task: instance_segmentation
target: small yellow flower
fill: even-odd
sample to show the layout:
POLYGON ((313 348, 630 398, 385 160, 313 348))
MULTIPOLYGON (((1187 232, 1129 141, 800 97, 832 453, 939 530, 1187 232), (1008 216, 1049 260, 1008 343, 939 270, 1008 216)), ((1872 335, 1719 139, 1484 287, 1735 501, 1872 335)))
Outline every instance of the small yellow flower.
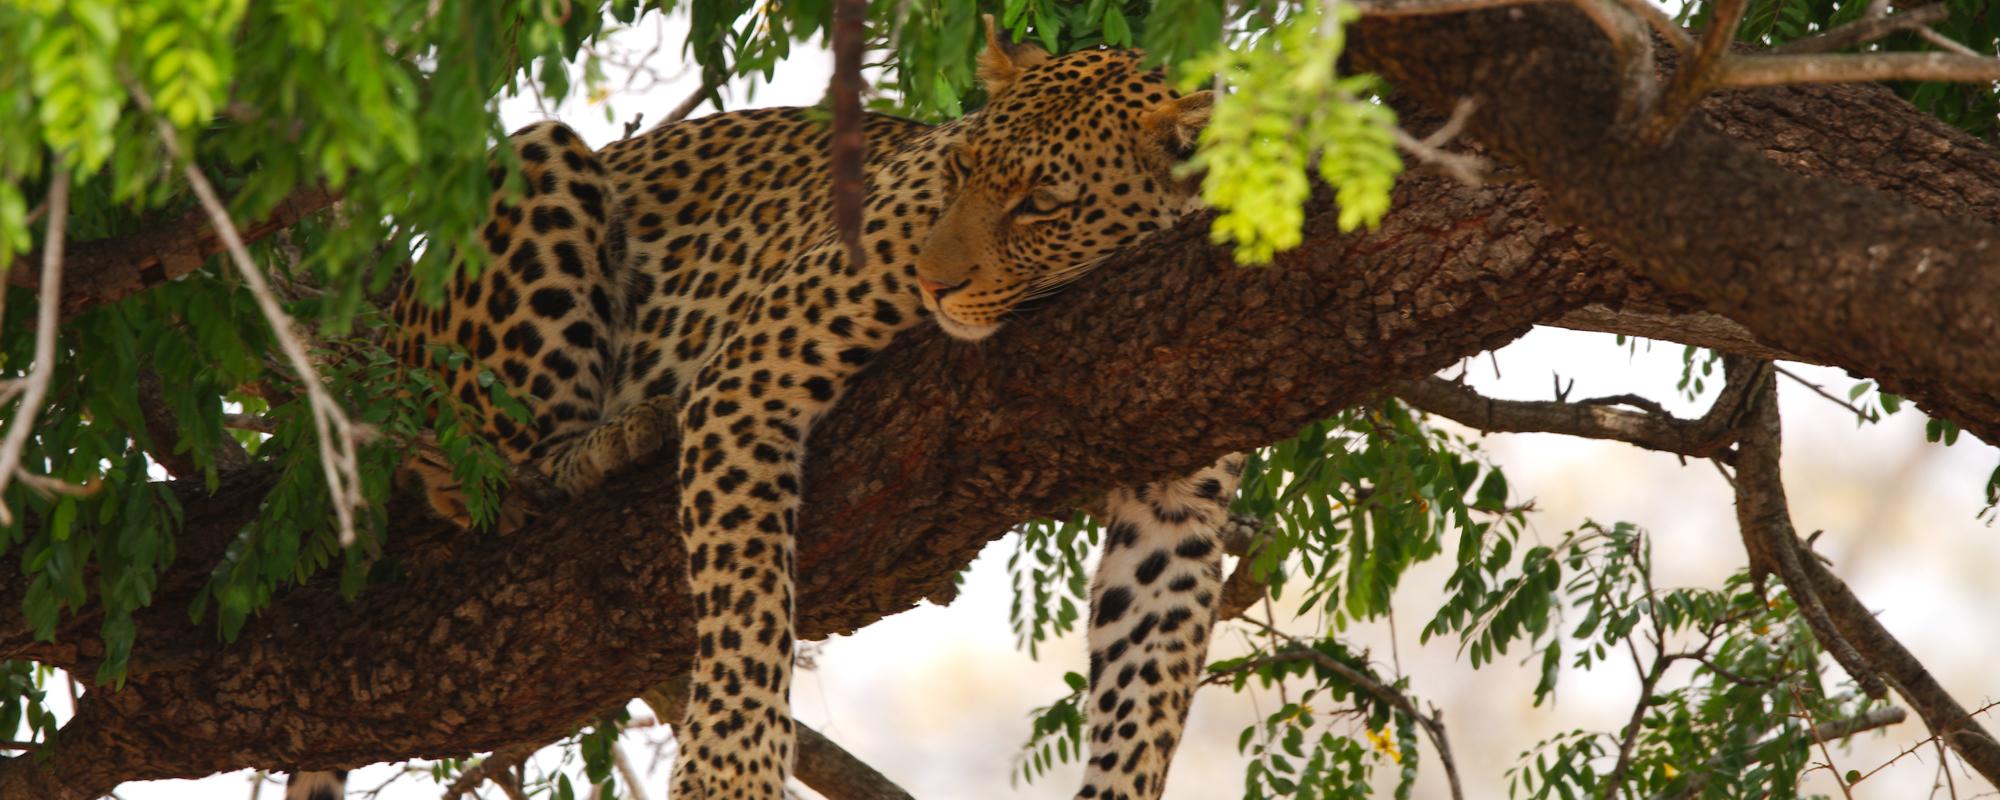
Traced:
POLYGON ((1387 756, 1395 763, 1401 764, 1401 756, 1398 744, 1389 725, 1385 725, 1379 732, 1371 729, 1364 731, 1364 735, 1374 750, 1387 756))
POLYGON ((1679 776, 1680 771, 1671 764, 1670 763, 1663 765, 1663 770, 1666 777, 1671 780, 1672 779, 1679 776))

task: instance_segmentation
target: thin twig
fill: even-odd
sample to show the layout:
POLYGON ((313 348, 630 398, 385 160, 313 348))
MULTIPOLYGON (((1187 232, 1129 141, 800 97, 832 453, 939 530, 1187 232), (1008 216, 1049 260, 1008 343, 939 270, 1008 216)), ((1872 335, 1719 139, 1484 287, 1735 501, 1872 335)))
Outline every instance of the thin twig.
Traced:
POLYGON ((1827 743, 1827 739, 1817 735, 1818 726, 1809 707, 1795 685, 1790 687, 1791 693, 1807 722, 1815 743, 1821 751, 1827 768, 1846 800, 1853 800, 1852 791, 1845 777, 1840 771, 1834 761, 1827 743))
POLYGON ((1449 119, 1434 132, 1420 140, 1398 126, 1391 129, 1397 146, 1423 162, 1466 185, 1476 187, 1481 186, 1491 165, 1486 158, 1472 154, 1448 152, 1442 148, 1459 134, 1477 106, 1477 102, 1470 98, 1461 98, 1449 119))
MULTIPOLYGON (((182 171, 265 319, 286 358, 304 388, 313 419, 328 496, 335 513, 339 542, 344 548, 355 541, 355 512, 366 504, 358 466, 359 431, 327 391, 294 327, 294 320, 281 308, 262 272, 255 265, 240 234, 212 185, 192 160, 188 161, 182 171)), ((184 153, 173 127, 161 118, 156 126, 170 157, 179 160, 184 153)), ((128 87, 141 107, 150 113, 153 107, 150 96, 135 83, 128 87)))
POLYGON ((1663 656, 1656 656, 1650 668, 1644 666, 1630 637, 1625 640, 1635 666, 1640 669, 1642 681, 1638 699, 1635 703, 1627 725, 1623 730, 1617 759, 1613 768, 1605 780, 1600 798, 1606 800, 1616 794, 1630 768, 1638 734, 1641 728, 1645 712, 1650 708, 1654 691, 1665 670, 1668 660, 1663 656))
POLYGON ((1887 16, 1865 18, 1832 29, 1811 37, 1796 40, 1772 48, 1771 52, 1782 54, 1804 54, 1832 52, 1876 40, 1899 32, 1919 30, 1948 18, 1949 12, 1944 2, 1926 6, 1887 16))
POLYGON ((1822 386, 1792 372, 1780 365, 1773 365, 1776 372, 1807 388, 1816 394, 1849 411, 1855 415, 1859 421, 1873 421, 1868 413, 1852 403, 1826 391, 1822 386))
POLYGON ((701 102, 713 92, 715 87, 706 83, 677 105, 662 119, 662 124, 677 122, 684 120, 695 110, 700 106, 701 102))
MULTIPOLYGON (((49 389, 55 368, 57 325, 71 176, 67 163, 59 159, 54 168, 47 203, 49 208, 38 300, 33 361, 25 378, 15 418, 0 443, 0 497, 20 466, 26 445, 49 389)), ((12 512, 0 501, 0 525, 12 524, 12 512)))
POLYGON ((503 791, 507 790, 505 773, 532 756, 539 746, 534 744, 496 750, 485 759, 463 771, 445 790, 441 800, 456 800, 474 791, 478 785, 489 780, 502 785, 503 791))
POLYGON ((1340 677, 1354 687, 1403 713, 1422 727, 1436 749, 1445 771, 1451 796, 1456 800, 1461 800, 1465 797, 1456 764, 1451 752, 1441 712, 1436 710, 1429 716, 1424 715, 1407 696, 1362 672, 1279 631, 1273 626, 1245 617, 1246 621, 1286 640, 1289 645, 1267 657, 1256 659, 1244 665, 1245 669, 1280 662, 1307 659, 1340 677))
POLYGON ((1940 34, 1930 27, 1918 27, 1915 32, 1928 42, 1949 52, 1977 58, 1990 58, 1990 56, 1940 34))
POLYGON ((651 800, 643 787, 643 781, 634 768, 621 745, 615 742, 612 746, 612 754, 615 766, 626 783, 629 795, 635 800, 651 800))

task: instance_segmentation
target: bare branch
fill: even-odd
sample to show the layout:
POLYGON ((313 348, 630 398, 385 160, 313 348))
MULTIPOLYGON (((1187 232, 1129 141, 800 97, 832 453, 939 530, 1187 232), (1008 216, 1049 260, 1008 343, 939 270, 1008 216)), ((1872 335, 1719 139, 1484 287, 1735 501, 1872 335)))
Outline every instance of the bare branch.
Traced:
POLYGON ((681 121, 687 118, 693 111, 699 107, 703 99, 715 91, 715 86, 705 83, 699 88, 671 110, 662 120, 662 124, 681 121))
POLYGON ((1736 88, 1821 83, 1853 83, 1896 80, 1978 83, 2000 81, 2000 58, 1952 53, 1879 52, 1849 55, 1744 55, 1728 58, 1715 75, 1714 88, 1736 88))
POLYGON ((812 728, 798 724, 798 751, 795 776, 802 782, 830 800, 913 800, 911 795, 867 764, 812 728))
POLYGON ((633 766, 622 745, 615 742, 612 745, 612 754, 615 766, 627 785, 628 791, 633 800, 651 800, 644 788, 644 781, 633 766))
POLYGON ((1465 97, 1456 105, 1450 118, 1434 132, 1420 140, 1416 138, 1399 126, 1392 129, 1397 146, 1422 162, 1467 185, 1476 187, 1482 185, 1490 164, 1488 160, 1478 155, 1448 152, 1442 148, 1458 135, 1477 106, 1477 101, 1465 97))
MULTIPOLYGON (((1788 55, 1827 53, 1869 42, 1900 32, 1927 30, 1926 26, 1948 19, 1949 12, 1944 2, 1934 4, 1887 16, 1867 17, 1811 37, 1796 40, 1772 48, 1771 52, 1788 55)), ((1966 52, 1976 54, 1968 48, 1966 52)))
POLYGON ((1986 58, 1990 56, 1940 34, 1930 27, 1920 27, 1915 30, 1919 36, 1928 42, 1948 52, 1979 58, 1986 58))
POLYGON ((1512 401, 1486 398, 1468 387, 1435 376, 1395 387, 1395 395, 1417 408, 1487 432, 1543 432, 1624 442, 1653 450, 1693 457, 1718 457, 1734 441, 1736 425, 1755 375, 1747 370, 1733 371, 1709 411, 1697 420, 1684 420, 1660 413, 1625 411, 1597 402, 1512 401))
MULTIPOLYGON (((60 159, 52 169, 53 175, 47 198, 48 213, 37 309, 33 361, 23 381, 20 398, 13 421, 0 441, 0 495, 20 468, 24 451, 50 386, 55 367, 58 305, 61 295, 63 256, 71 180, 68 164, 60 159)), ((10 525, 13 520, 12 511, 0 501, 0 525, 10 525)))
MULTIPOLYGON (((366 504, 357 457, 360 433, 326 389, 294 327, 295 323, 279 304, 261 270, 256 267, 244 241, 215 190, 192 159, 185 164, 182 172, 269 326, 306 393, 314 423, 329 500, 334 509, 340 545, 353 545, 355 513, 366 504)), ((179 160, 185 153, 172 126, 162 119, 155 126, 170 157, 179 160)), ((149 113, 153 110, 152 98, 135 84, 128 87, 139 105, 149 113)))

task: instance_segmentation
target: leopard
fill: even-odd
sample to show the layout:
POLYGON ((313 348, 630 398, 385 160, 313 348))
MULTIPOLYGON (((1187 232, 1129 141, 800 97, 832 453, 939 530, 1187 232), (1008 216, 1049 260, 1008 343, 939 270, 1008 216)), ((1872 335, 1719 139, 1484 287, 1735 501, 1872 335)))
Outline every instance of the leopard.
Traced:
MULTIPOLYGON (((1030 301, 1055 291, 1198 208, 1197 183, 1176 168, 1192 154, 1215 99, 1208 90, 1183 94, 1139 50, 1100 48, 1056 55, 996 32, 991 18, 975 70, 987 101, 977 110, 936 126, 884 114, 867 114, 862 261, 853 261, 834 221, 827 118, 812 108, 750 109, 672 122, 594 150, 561 122, 535 122, 508 138, 522 187, 508 191, 508 170, 495 159, 490 217, 480 232, 488 268, 450 278, 443 304, 425 304, 408 284, 394 306, 400 359, 436 373, 482 421, 482 432, 512 461, 535 468, 564 493, 583 496, 678 433, 679 514, 697 641, 670 791, 681 800, 779 800, 794 762, 794 723, 788 706, 795 642, 794 544, 808 431, 897 333, 928 323, 970 347, 996 333, 1030 301), (496 379, 531 410, 528 421, 503 413, 484 385, 496 379), (463 350, 470 358, 439 358, 440 345, 463 350)), ((1221 588, 1222 530, 1245 463, 1235 453, 1189 475, 1112 491, 1095 504, 1105 538, 1090 588, 1087 756, 1079 799, 1140 800, 1159 797, 1202 669, 1221 588)), ((417 467, 434 508, 462 523, 464 498, 441 464, 417 467)), ((344 790, 339 774, 299 773, 287 794, 291 800, 331 800, 344 790)))

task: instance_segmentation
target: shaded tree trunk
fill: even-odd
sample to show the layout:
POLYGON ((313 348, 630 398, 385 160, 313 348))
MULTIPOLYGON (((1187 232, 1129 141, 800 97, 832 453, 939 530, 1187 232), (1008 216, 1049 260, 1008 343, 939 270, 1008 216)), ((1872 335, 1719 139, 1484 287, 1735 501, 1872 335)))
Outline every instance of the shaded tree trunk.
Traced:
MULTIPOLYGON (((1910 315, 1923 298, 1880 302, 1895 253, 1966 245, 2000 209, 2000 157, 1873 88, 1777 90, 1712 99, 1698 125, 1662 149, 1632 154, 1586 134, 1603 129, 1609 62, 1561 12, 1530 10, 1520 15, 1362 25, 1354 56, 1421 100, 1444 106, 1469 93, 1486 99, 1472 134, 1539 181, 1470 188, 1430 175, 1404 179, 1379 231, 1341 236, 1324 193, 1310 203, 1304 245, 1267 268, 1235 269, 1198 220, 1139 246, 996 338, 974 347, 922 330, 886 349, 845 401, 814 433, 800 548, 800 636, 810 639, 853 630, 943 591, 982 545, 1022 520, 1066 509, 1117 484, 1159 479, 1292 434, 1304 424, 1519 336, 1587 304, 1712 311, 1734 319, 1771 344, 1874 377, 1990 441, 2000 441, 1991 340, 1966 340, 1995 318, 1995 256, 1952 252, 1949 284, 1913 283, 1912 292, 1960 291, 1948 309, 1975 327, 1923 315, 1922 326, 1868 315, 1910 315), (1715 219, 1717 203, 1677 193, 1753 190, 1796 217, 1831 202, 1871 220, 1868 236, 1803 244, 1779 228, 1715 219), (1525 118, 1540 115, 1592 126, 1557 131, 1525 118), (1547 221, 1552 214, 1579 221, 1591 235, 1547 221), (1638 255, 1625 262, 1598 240, 1638 255), (1925 348, 1895 362, 1897 347, 1925 348), (1727 269, 1698 262, 1728 256, 1727 269)), ((0 797, 91 798, 126 780, 196 776, 233 768, 325 768, 421 756, 452 756, 552 738, 583 718, 685 669, 690 623, 680 587, 673 470, 653 465, 616 478, 592 496, 558 506, 514 535, 455 535, 406 498, 392 509, 388 548, 407 576, 348 603, 320 583, 285 594, 226 647, 184 614, 188 602, 272 478, 256 469, 231 476, 213 496, 185 486, 180 555, 141 622, 126 687, 89 693, 50 758, 0 763, 0 797)), ((91 674, 98 621, 87 612, 65 619, 53 643, 35 641, 19 611, 21 586, 0 587, 0 652, 91 674)))

